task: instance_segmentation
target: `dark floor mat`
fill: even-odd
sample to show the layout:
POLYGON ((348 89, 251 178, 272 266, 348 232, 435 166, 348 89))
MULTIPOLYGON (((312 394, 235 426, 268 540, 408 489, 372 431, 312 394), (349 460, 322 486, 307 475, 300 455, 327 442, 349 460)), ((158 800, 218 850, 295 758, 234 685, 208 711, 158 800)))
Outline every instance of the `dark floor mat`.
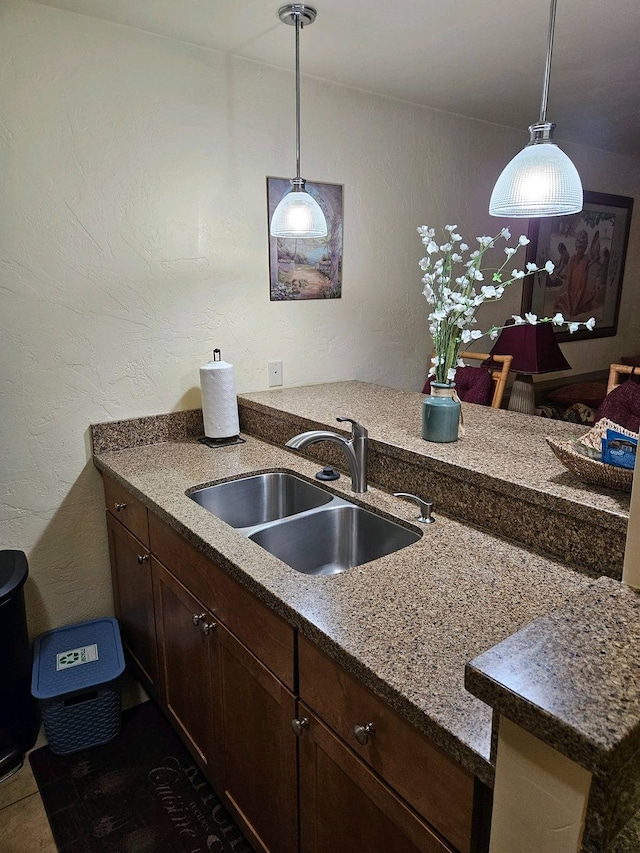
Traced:
POLYGON ((110 743, 64 756, 53 755, 47 746, 32 752, 29 758, 60 853, 211 853, 252 853, 252 849, 163 716, 153 702, 147 702, 123 713, 121 734, 110 743))

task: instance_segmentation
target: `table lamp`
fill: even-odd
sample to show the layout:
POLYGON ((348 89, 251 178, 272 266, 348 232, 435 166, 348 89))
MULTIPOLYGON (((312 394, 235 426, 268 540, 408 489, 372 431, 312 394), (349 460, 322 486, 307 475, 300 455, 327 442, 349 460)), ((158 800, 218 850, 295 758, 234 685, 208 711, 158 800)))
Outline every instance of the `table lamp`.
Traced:
POLYGON ((513 358, 511 368, 516 374, 511 390, 508 406, 509 410, 535 415, 535 404, 533 375, 572 369, 559 347, 551 323, 542 323, 533 325, 528 323, 518 325, 511 323, 503 328, 491 351, 491 355, 504 355, 511 354, 513 358))

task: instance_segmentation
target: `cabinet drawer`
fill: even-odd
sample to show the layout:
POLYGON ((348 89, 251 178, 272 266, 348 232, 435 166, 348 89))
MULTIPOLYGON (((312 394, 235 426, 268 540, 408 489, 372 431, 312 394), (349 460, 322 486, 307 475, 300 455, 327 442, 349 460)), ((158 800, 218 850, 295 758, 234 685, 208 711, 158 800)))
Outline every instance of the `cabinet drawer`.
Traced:
POLYGON ((130 494, 127 490, 114 480, 106 475, 103 475, 106 508, 141 542, 148 547, 149 543, 149 535, 147 509, 139 500, 130 494))
POLYGON ((149 513, 149 525, 151 549, 154 554, 185 587, 204 604, 206 608, 226 625, 255 656, 260 660, 289 688, 293 690, 294 678, 294 629, 257 599, 239 583, 229 576, 214 562, 199 551, 153 513, 149 513))
POLYGON ((455 847, 463 853, 471 851, 474 784, 474 777, 447 756, 427 738, 402 718, 383 701, 301 635, 299 639, 299 690, 301 699, 322 717, 344 741, 455 847), (373 724, 374 731, 364 745, 355 737, 355 727, 373 724))

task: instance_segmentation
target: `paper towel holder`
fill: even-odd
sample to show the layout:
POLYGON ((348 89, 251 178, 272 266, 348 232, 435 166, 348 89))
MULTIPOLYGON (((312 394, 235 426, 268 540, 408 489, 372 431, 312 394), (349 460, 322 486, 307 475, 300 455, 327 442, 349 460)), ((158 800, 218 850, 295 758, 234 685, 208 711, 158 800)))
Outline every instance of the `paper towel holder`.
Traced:
MULTIPOLYGON (((198 438, 199 442, 211 448, 226 447, 244 443, 247 441, 243 438, 241 438, 239 434, 220 437, 213 437, 205 435, 198 438)), ((213 349, 213 362, 217 363, 221 362, 221 350, 217 347, 213 349)), ((206 417, 205 419, 205 428, 206 426, 206 417)))
POLYGON ((247 442, 245 441, 247 440, 239 436, 233 436, 229 438, 211 438, 204 436, 198 438, 198 441, 206 446, 214 448, 231 446, 247 442))

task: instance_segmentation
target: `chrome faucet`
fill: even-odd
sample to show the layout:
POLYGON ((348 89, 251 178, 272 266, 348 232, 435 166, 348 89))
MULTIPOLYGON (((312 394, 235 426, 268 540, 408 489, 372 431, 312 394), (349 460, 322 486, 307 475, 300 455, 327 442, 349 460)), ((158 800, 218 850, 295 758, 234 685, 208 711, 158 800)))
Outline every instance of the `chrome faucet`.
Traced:
POLYGON ((367 491, 367 466, 368 432, 362 425, 353 419, 337 417, 337 422, 350 422, 352 426, 352 434, 350 440, 337 433, 321 430, 313 430, 299 434, 287 441, 285 446, 300 451, 309 445, 326 440, 340 445, 344 451, 348 461, 352 484, 352 492, 363 493, 367 491))

